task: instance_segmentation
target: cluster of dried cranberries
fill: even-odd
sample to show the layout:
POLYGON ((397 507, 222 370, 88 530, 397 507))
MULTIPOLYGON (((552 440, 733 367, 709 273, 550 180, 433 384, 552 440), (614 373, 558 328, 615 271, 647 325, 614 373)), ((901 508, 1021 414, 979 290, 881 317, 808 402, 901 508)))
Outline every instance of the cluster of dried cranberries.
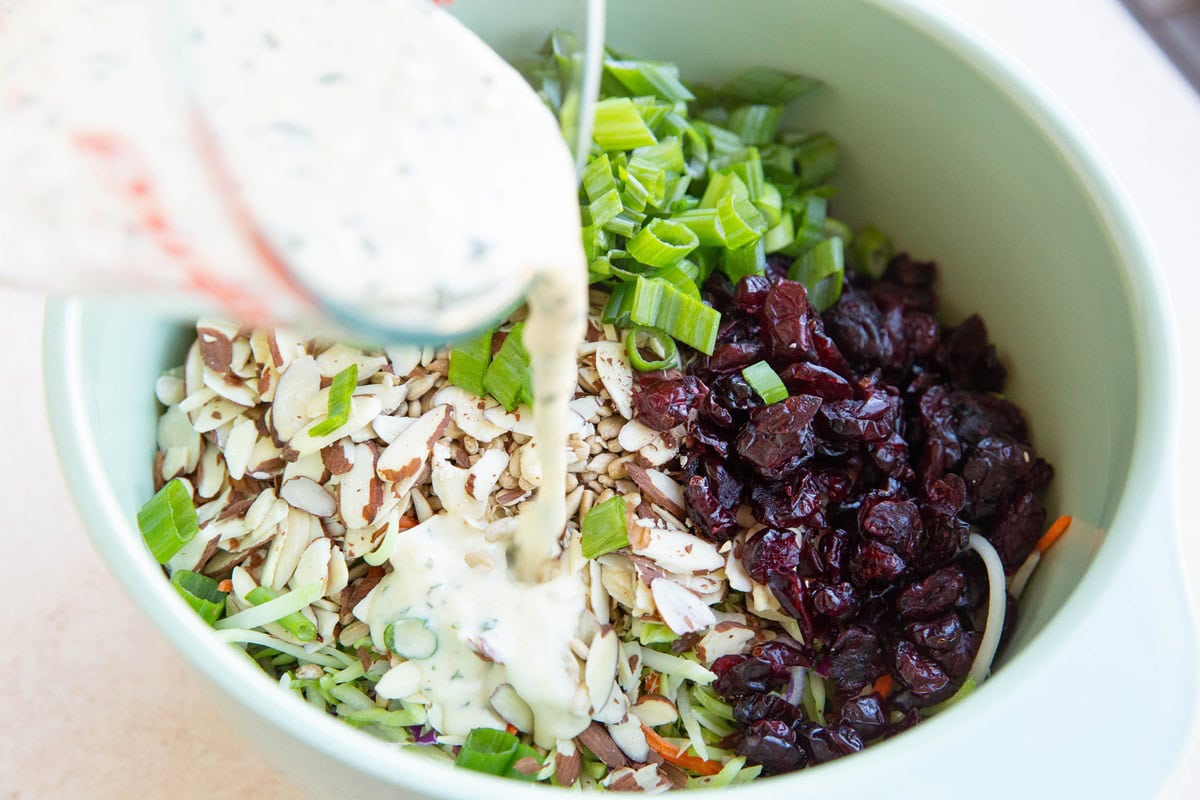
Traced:
POLYGON ((917 723, 923 708, 948 699, 964 681, 981 639, 977 623, 986 607, 987 585, 982 564, 965 546, 972 528, 989 539, 1010 573, 1031 553, 1044 527, 1045 512, 1035 493, 1051 479, 1052 469, 1033 452, 1021 410, 998 395, 1007 377, 978 316, 950 329, 936 322, 935 265, 899 255, 879 280, 848 274, 840 301, 822 315, 813 311, 803 285, 784 279, 789 261, 773 256, 766 275, 745 277, 735 288, 720 274, 706 284, 706 299, 724 315, 714 353, 694 358, 683 373, 644 375, 634 394, 637 420, 660 431, 686 423, 688 438, 682 475, 689 514, 699 532, 717 542, 735 540, 745 569, 796 621, 804 642, 783 635, 742 655, 726 656, 714 664, 717 692, 732 704, 739 729, 728 744, 774 774, 844 755, 917 723), (741 374, 744 367, 765 359, 788 386, 789 398, 766 406, 741 374), (796 680, 811 668, 833 689, 827 713, 814 721, 798 707, 796 680), (737 516, 747 505, 758 523, 745 538, 737 516), (885 675, 896 690, 888 694, 872 690, 885 675))

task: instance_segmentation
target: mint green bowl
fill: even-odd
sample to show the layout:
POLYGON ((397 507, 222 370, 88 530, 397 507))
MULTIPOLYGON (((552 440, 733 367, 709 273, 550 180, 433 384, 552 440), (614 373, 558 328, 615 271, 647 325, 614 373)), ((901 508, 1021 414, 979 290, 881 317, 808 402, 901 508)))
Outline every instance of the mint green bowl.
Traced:
MULTIPOLYGON (((947 318, 981 310, 1011 372, 1010 394, 1027 409, 1037 447, 1058 469, 1048 500, 1052 514, 1068 513, 1095 530, 1074 532, 1046 557, 1022 602, 1020 627, 994 677, 968 700, 916 729, 851 758, 730 792, 776 797, 1011 797, 1020 791, 1038 796, 1146 796, 1165 781, 1190 731, 1196 690, 1194 635, 1179 574, 1169 477, 1179 392, 1171 319, 1156 266, 1131 214, 1087 141, 1025 74, 956 25, 900 0, 655 0, 612 0, 608 40, 622 51, 677 61, 690 80, 717 79, 749 65, 766 64, 822 77, 828 85, 796 109, 797 118, 830 131, 844 146, 836 213, 853 224, 874 220, 914 254, 940 262, 947 318)), ((220 645, 170 588, 145 550, 133 523, 136 510, 150 494, 156 411, 152 382, 162 369, 182 362, 187 327, 118 304, 69 300, 50 303, 46 319, 46 381, 56 441, 67 478, 96 546, 130 596, 211 686, 232 721, 299 785, 325 797, 395 797, 397 789, 445 798, 507 798, 549 790, 458 771, 382 744, 318 713, 272 683, 232 649, 220 645)), ((577 24, 578 4, 540 0, 456 0, 452 9, 506 55, 524 55, 539 47, 550 27, 577 24)))

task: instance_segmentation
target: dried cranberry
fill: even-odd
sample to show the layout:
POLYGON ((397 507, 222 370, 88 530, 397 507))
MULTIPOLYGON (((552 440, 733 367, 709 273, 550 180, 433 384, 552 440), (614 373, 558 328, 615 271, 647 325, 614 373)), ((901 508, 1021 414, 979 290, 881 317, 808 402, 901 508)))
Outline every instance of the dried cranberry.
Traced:
POLYGON ((799 721, 799 711, 780 696, 772 694, 758 694, 736 700, 732 705, 732 714, 735 722, 744 726, 765 719, 781 720, 789 724, 799 721))
POLYGON ((735 752, 762 766, 764 774, 780 774, 803 768, 807 762, 806 752, 797 745, 796 737, 791 727, 783 721, 763 719, 750 724, 734 748, 735 752))
POLYGON ((918 506, 914 502, 877 495, 871 495, 863 502, 859 512, 859 526, 864 535, 887 545, 905 559, 914 559, 924 539, 923 523, 918 506))
POLYGON ((667 431, 685 422, 691 410, 695 407, 704 388, 703 384, 695 378, 690 377, 658 380, 635 387, 633 395, 635 418, 644 425, 658 431, 667 431))
POLYGON ((979 315, 973 315, 945 335, 939 353, 939 359, 954 385, 960 387, 995 392, 1002 391, 1006 378, 1006 371, 997 356, 994 346, 989 344, 985 325, 979 315))
POLYGON ((854 617, 858 610, 858 596, 853 586, 847 582, 830 583, 815 581, 810 585, 811 606, 817 614, 836 622, 845 622, 854 617))
POLYGON ((791 393, 814 395, 826 400, 847 400, 854 397, 854 389, 850 382, 834 371, 818 364, 810 362, 795 362, 787 366, 778 374, 791 393))
POLYGON ((732 654, 718 657, 709 668, 718 678, 723 676, 733 667, 746 661, 748 656, 740 654, 732 654))
POLYGON ((954 607, 966 584, 966 579, 961 567, 957 565, 949 565, 905 586, 897 596, 896 602, 897 610, 902 618, 919 620, 933 618, 954 607))
POLYGON ((724 373, 738 371, 760 360, 762 353, 762 345, 756 340, 751 341, 740 341, 718 344, 708 360, 707 369, 714 373, 724 373))
POLYGON ((1033 494, 1027 492, 1014 499, 1002 512, 994 525, 985 535, 996 549, 1007 571, 1014 571, 1032 552, 1045 527, 1046 512, 1033 494))
POLYGON ((750 413, 750 420, 736 439, 737 452, 763 476, 769 478, 780 478, 800 467, 813 455, 813 435, 811 423, 821 404, 820 398, 806 395, 791 396, 780 402, 755 409, 750 413))
POLYGON ((884 365, 893 357, 894 345, 885 317, 868 293, 858 290, 844 291, 839 303, 824 314, 825 329, 851 367, 860 372, 866 372, 884 365))
POLYGON ((747 658, 729 666, 713 685, 715 691, 724 698, 739 698, 770 691, 779 685, 779 681, 773 677, 770 664, 760 659, 747 658))
POLYGON ((894 256, 888 264, 884 274, 883 279, 906 287, 925 288, 932 286, 936 278, 937 272, 936 264, 932 261, 924 262, 914 260, 906 253, 901 253, 894 256))
POLYGON ((750 275, 741 279, 736 286, 733 294, 732 305, 735 309, 747 314, 757 314, 762 310, 773 282, 764 276, 750 275))
POLYGON ((926 702, 936 702, 954 691, 949 678, 939 665, 931 658, 922 654, 915 644, 902 639, 897 639, 890 644, 888 651, 892 674, 910 691, 919 699, 926 702))
POLYGON ((821 407, 817 417, 820 432, 826 436, 850 442, 873 442, 888 439, 894 433, 899 407, 898 398, 881 391, 870 392, 866 400, 849 400, 827 401, 821 407))
POLYGON ((753 486, 750 496, 755 518, 761 523, 775 527, 793 527, 808 523, 815 527, 825 527, 824 512, 831 499, 831 488, 834 496, 846 482, 842 476, 802 467, 792 479, 780 481, 763 481, 753 486))
POLYGON ((897 579, 907 568, 904 559, 889 546, 879 541, 872 540, 861 543, 855 555, 852 567, 852 575, 860 585, 876 585, 889 584, 897 579))
POLYGON ((770 574, 774 572, 794 572, 800 561, 800 547, 793 532, 768 528, 747 540, 742 549, 742 562, 750 576, 759 583, 766 584, 770 574))
POLYGON ((840 694, 854 694, 872 682, 885 671, 883 650, 878 635, 869 628, 859 625, 851 625, 841 632, 830 648, 829 676, 835 683, 840 694))
POLYGON ((958 614, 951 612, 932 620, 908 623, 905 627, 906 636, 939 663, 951 678, 961 678, 969 671, 980 639, 979 634, 964 627, 958 614))
POLYGON ((823 727, 812 722, 802 722, 798 727, 798 737, 801 744, 808 753, 812 763, 823 763, 862 750, 864 746, 862 741, 855 730, 849 726, 823 727))
POLYGON ((768 292, 760 314, 767 350, 773 360, 787 362, 816 359, 817 354, 813 345, 811 330, 813 311, 809 303, 806 290, 802 284, 788 280, 781 280, 774 284, 768 292))
POLYGON ((966 484, 959 475, 951 473, 927 482, 925 486, 925 495, 926 503, 931 510, 941 515, 954 516, 961 511, 966 501, 966 484))
POLYGON ((780 680, 788 680, 791 676, 791 668, 796 667, 809 667, 813 664, 811 651, 799 643, 787 637, 782 637, 756 645, 751 650, 751 655, 770 664, 773 676, 780 680))
POLYGON ((767 585, 785 613, 797 620, 801 632, 806 641, 813 641, 817 632, 817 627, 813 617, 814 613, 806 586, 795 573, 772 572, 768 576, 767 585))
POLYGON ((848 700, 842 706, 838 717, 840 725, 852 728, 863 741, 870 741, 883 735, 889 727, 887 717, 880 696, 873 693, 863 696, 855 697, 848 700))
POLYGON ((710 388, 711 395, 715 402, 736 415, 764 405, 761 397, 739 372, 720 375, 714 378, 710 388))
POLYGON ((1032 448, 1004 435, 988 436, 981 440, 964 462, 962 472, 967 491, 966 511, 971 519, 981 519, 993 516, 1014 495, 1022 490, 1036 488, 1030 485, 1031 479, 1037 477, 1035 470, 1037 458, 1032 448))
POLYGON ((690 477, 684 487, 684 493, 689 518, 696 526, 699 532, 714 541, 724 541, 736 534, 738 528, 735 511, 721 502, 720 497, 721 486, 707 475, 700 474, 690 477))

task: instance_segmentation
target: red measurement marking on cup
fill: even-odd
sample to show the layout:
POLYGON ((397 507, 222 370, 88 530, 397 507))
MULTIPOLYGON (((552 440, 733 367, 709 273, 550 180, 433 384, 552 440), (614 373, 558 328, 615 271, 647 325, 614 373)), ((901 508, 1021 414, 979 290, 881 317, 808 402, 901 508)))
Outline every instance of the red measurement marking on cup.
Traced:
POLYGON ((73 141, 83 152, 94 158, 102 171, 102 176, 130 206, 138 223, 164 255, 177 264, 185 274, 187 286, 210 297, 244 321, 251 324, 265 321, 269 318, 263 304, 238 286, 217 277, 201 256, 185 241, 169 218, 164 203, 154 188, 147 166, 133 144, 121 137, 101 132, 76 134, 73 141))

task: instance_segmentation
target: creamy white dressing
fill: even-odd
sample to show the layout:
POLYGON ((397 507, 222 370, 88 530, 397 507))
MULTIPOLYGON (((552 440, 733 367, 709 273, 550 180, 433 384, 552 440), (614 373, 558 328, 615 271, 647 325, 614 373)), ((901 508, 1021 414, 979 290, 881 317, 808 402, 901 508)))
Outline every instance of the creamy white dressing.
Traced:
POLYGON ((438 648, 430 658, 409 661, 421 671, 420 691, 431 704, 431 719, 442 733, 462 737, 475 727, 503 728, 505 723, 490 706, 491 695, 501 684, 509 683, 534 711, 536 741, 543 747, 552 747, 556 739, 575 737, 590 721, 587 693, 581 689, 580 664, 569 647, 585 608, 585 591, 579 575, 564 571, 549 581, 521 584, 508 575, 503 537, 496 541, 461 520, 442 513, 403 533, 391 558, 393 569, 355 610, 356 616, 369 624, 373 640, 381 650, 386 626, 404 617, 423 619, 438 637, 438 648))
POLYGON ((533 507, 520 518, 510 563, 507 540, 490 541, 460 518, 442 514, 401 535, 387 576, 362 609, 379 647, 384 627, 401 616, 419 616, 437 633, 441 645, 432 657, 416 662, 437 729, 460 736, 476 726, 503 727, 488 701, 497 684, 510 683, 534 711, 536 741, 546 747, 588 725, 588 701, 570 645, 586 607, 583 577, 555 559, 565 527, 566 418, 576 385, 576 345, 583 335, 588 297, 573 162, 554 117, 511 67, 452 17, 424 0, 256 0, 252 2, 112 0, 0 0, 0 101, 6 135, 0 138, 0 240, 7 241, 9 272, 54 270, 66 289, 101 287, 204 290, 227 311, 306 322, 324 315, 385 331, 416 331, 437 337, 492 321, 524 294, 530 306, 524 341, 532 360, 536 441, 542 479, 533 507))

